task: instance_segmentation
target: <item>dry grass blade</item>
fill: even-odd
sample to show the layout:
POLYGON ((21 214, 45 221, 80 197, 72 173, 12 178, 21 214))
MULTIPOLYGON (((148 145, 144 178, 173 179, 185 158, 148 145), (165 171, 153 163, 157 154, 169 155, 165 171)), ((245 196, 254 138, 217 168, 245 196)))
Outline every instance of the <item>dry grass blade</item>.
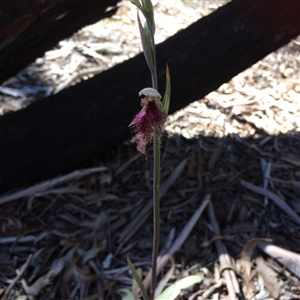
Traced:
MULTIPOLYGON (((264 175, 264 179, 263 186, 264 189, 267 189, 269 183, 269 179, 271 170, 271 164, 270 162, 266 163, 264 159, 261 159, 262 170, 264 175)), ((269 198, 265 197, 264 202, 265 205, 269 204, 268 203, 268 199, 269 198)))
POLYGON ((249 182, 242 180, 241 179, 241 184, 245 187, 251 190, 269 198, 270 199, 289 216, 295 222, 300 225, 300 218, 297 213, 293 210, 278 196, 270 191, 260 187, 254 185, 249 182))
POLYGON ((176 251, 178 251, 187 237, 188 236, 203 212, 206 207, 209 203, 211 195, 207 194, 204 198, 203 202, 200 205, 183 229, 172 245, 169 250, 169 252, 172 256, 176 251))

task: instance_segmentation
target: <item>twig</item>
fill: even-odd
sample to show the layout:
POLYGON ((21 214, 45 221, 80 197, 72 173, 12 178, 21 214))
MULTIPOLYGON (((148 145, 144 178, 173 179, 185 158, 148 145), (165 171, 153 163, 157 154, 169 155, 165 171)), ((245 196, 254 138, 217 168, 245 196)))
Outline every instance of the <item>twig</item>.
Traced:
MULTIPOLYGON (((263 158, 261 158, 261 165, 264 176, 263 184, 263 188, 266 189, 267 189, 269 183, 269 179, 271 170, 271 164, 269 161, 267 164, 263 158)), ((264 205, 268 205, 268 197, 265 197, 264 201, 264 205)))
MULTIPOLYGON (((227 291, 228 289, 229 298, 232 300, 236 300, 238 295, 240 294, 240 291, 238 283, 235 274, 232 270, 226 269, 224 269, 223 274, 226 281, 227 291)), ((228 254, 225 244, 220 239, 216 239, 215 242, 221 266, 226 266, 231 265, 231 260, 228 254)), ((214 228, 214 232, 215 236, 219 236, 221 235, 219 227, 215 217, 214 210, 211 202, 209 201, 208 207, 209 215, 212 224, 214 228)))
POLYGON ((105 167, 97 167, 93 168, 90 168, 81 170, 77 170, 66 175, 49 180, 38 184, 28 188, 9 195, 0 198, 0 205, 19 199, 26 196, 30 196, 38 192, 41 192, 47 189, 56 185, 61 184, 67 181, 72 180, 88 175, 92 173, 105 171, 108 169, 105 167))
POLYGON ((0 93, 1 93, 12 96, 13 97, 19 97, 25 100, 26 99, 26 95, 20 90, 7 87, 4 87, 0 86, 0 93))
POLYGON ((23 243, 32 242, 36 240, 36 236, 30 235, 22 237, 15 237, 17 236, 11 237, 6 237, 0 238, 0 245, 3 244, 8 244, 17 242, 19 243, 23 243))
POLYGON ((21 268, 17 273, 17 275, 12 281, 5 292, 4 296, 3 296, 2 300, 6 300, 9 295, 10 292, 15 285, 20 279, 24 274, 32 259, 33 255, 31 254, 30 254, 27 259, 26 261, 21 268))

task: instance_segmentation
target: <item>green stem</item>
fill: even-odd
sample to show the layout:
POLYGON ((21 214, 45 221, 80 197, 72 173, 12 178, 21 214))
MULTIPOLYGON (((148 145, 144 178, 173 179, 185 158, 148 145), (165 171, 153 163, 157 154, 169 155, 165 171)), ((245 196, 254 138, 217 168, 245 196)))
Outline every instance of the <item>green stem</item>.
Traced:
POLYGON ((153 196, 153 227, 154 225, 153 234, 153 239, 152 262, 151 287, 150 294, 150 300, 154 299, 155 290, 156 286, 156 278, 157 262, 159 247, 159 242, 160 220, 160 137, 156 136, 154 139, 154 161, 153 196))
MULTIPOLYGON (((152 262, 151 286, 150 291, 150 300, 154 300, 156 285, 157 260, 158 256, 159 246, 160 217, 160 136, 156 135, 153 140, 154 152, 154 158, 153 181, 153 239, 152 262)), ((151 70, 152 83, 152 87, 158 91, 157 75, 156 64, 156 56, 154 36, 152 36, 151 42, 153 57, 153 70, 151 70)))
POLYGON ((150 68, 152 83, 152 87, 157 90, 158 90, 157 73, 156 62, 156 58, 155 41, 153 35, 151 39, 150 38, 151 49, 152 47, 153 63, 153 67, 152 71, 150 68))

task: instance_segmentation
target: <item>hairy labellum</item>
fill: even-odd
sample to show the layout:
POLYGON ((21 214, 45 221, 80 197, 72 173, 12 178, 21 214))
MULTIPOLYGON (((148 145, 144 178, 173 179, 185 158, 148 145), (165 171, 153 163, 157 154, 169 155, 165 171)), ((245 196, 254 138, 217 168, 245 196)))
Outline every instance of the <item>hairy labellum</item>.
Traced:
POLYGON ((130 125, 134 133, 134 138, 137 143, 137 150, 146 155, 146 148, 147 144, 153 142, 153 138, 156 136, 160 137, 163 131, 163 127, 166 119, 166 115, 162 112, 161 108, 160 95, 155 89, 147 88, 142 90, 139 94, 141 96, 145 96, 141 101, 142 109, 134 118, 130 125))

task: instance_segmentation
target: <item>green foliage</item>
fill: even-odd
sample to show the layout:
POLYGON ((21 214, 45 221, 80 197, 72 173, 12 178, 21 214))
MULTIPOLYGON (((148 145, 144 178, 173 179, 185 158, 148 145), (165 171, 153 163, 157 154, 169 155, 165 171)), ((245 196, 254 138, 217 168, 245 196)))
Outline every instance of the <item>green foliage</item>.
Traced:
POLYGON ((171 90, 171 81, 169 69, 167 64, 166 66, 166 84, 165 93, 162 102, 163 112, 167 115, 168 115, 170 102, 171 90))
POLYGON ((149 297, 145 288, 143 284, 143 282, 134 266, 128 256, 127 261, 129 266, 131 270, 136 281, 140 288, 142 293, 145 300, 149 300, 149 297))
POLYGON ((142 46, 145 58, 149 68, 152 73, 154 70, 154 60, 152 48, 151 43, 150 33, 148 27, 149 26, 142 26, 140 18, 138 14, 137 13, 137 17, 140 34, 141 38, 142 46))

